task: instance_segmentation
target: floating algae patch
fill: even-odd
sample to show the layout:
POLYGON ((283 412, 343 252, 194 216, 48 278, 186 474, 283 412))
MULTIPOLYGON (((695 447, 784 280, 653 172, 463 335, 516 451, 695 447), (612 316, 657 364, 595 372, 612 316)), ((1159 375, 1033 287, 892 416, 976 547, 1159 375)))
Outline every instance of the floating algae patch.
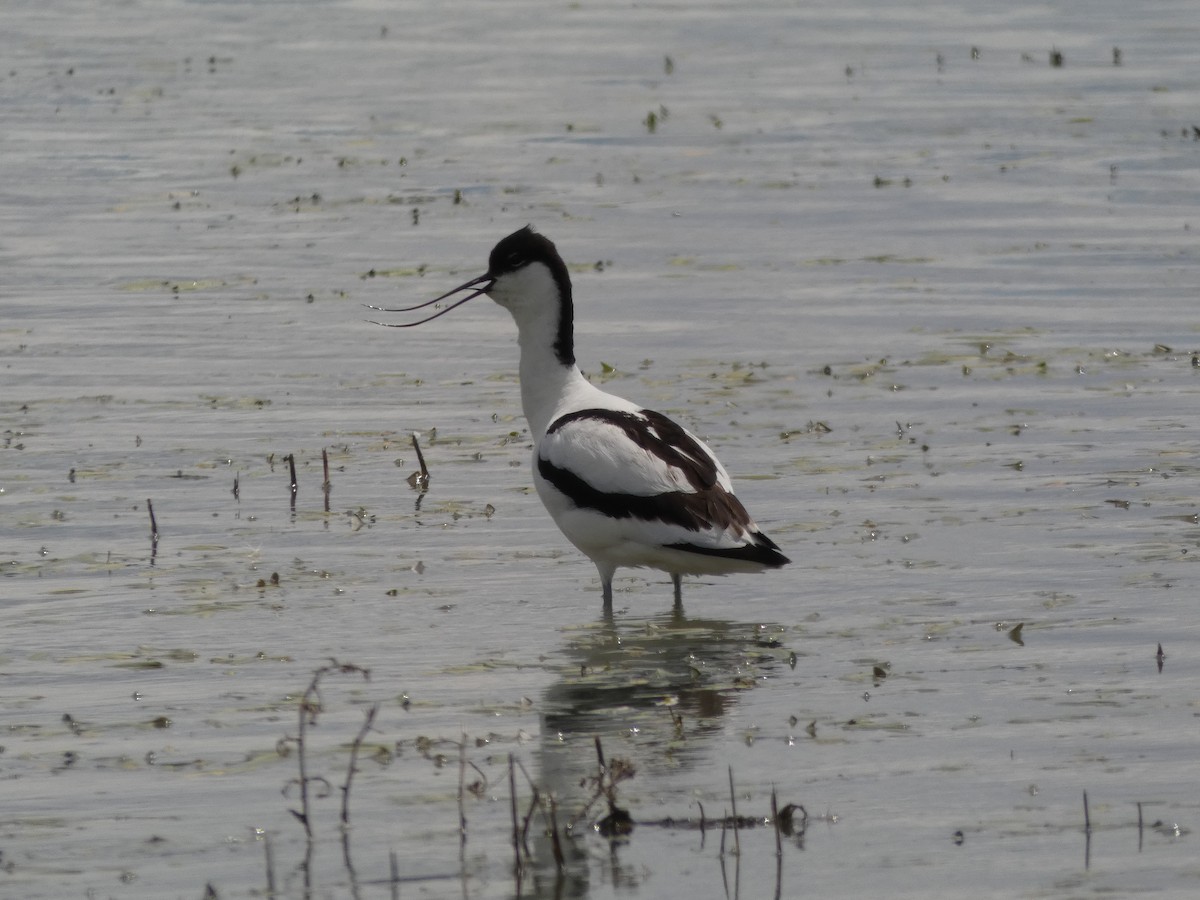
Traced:
POLYGON ((179 648, 169 649, 158 649, 146 647, 140 647, 133 651, 116 651, 104 653, 62 657, 60 661, 67 664, 83 664, 97 662, 110 662, 119 667, 130 668, 160 668, 169 663, 186 663, 195 662, 200 658, 196 650, 179 648))
POLYGON ((246 276, 229 278, 169 279, 145 279, 118 284, 117 289, 132 293, 147 293, 153 291, 167 291, 173 294, 181 294, 203 292, 217 292, 226 288, 256 283, 256 279, 246 276))

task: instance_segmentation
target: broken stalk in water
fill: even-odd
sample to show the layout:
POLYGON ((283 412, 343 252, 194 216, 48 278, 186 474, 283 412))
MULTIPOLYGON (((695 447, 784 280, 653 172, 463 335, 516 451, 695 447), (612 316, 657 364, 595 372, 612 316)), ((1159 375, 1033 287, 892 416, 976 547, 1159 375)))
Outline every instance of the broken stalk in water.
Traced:
POLYGON ((329 465, 327 449, 323 447, 322 451, 323 479, 322 488, 324 496, 324 510, 327 514, 330 509, 331 480, 329 470, 329 465))
POLYGON ((422 452, 419 444, 417 432, 413 432, 411 436, 411 442, 417 456, 420 471, 410 474, 408 481, 409 485, 415 489, 419 489, 423 491, 427 490, 430 478, 429 472, 422 452))
POLYGON ((294 454, 289 454, 284 458, 289 464, 290 491, 291 499, 291 507, 294 511, 298 488, 294 454))
POLYGON ((153 507, 152 500, 147 498, 147 507, 150 520, 151 534, 152 550, 156 551, 157 545, 159 538, 159 532, 153 507))

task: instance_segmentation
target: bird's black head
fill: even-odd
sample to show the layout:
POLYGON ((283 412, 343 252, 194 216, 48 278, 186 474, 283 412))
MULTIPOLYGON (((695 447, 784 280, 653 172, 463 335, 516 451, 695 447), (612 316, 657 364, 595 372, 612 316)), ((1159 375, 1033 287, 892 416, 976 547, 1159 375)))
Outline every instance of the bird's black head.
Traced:
POLYGON ((414 327, 436 319, 476 297, 486 295, 511 311, 518 320, 532 309, 537 316, 546 317, 557 314, 557 323, 554 329, 553 349, 558 360, 565 366, 574 365, 572 288, 567 268, 551 241, 527 226, 503 238, 491 251, 487 272, 434 299, 414 306, 395 309, 371 306, 369 308, 387 312, 408 312, 425 308, 465 291, 471 292, 433 314, 414 322, 391 324, 387 327, 414 327), (538 263, 544 268, 535 272, 528 269, 538 263), (550 282, 545 279, 544 274, 549 274, 550 282))
POLYGON ((533 230, 532 226, 528 225, 523 228, 505 237, 495 245, 490 254, 488 274, 497 277, 516 271, 533 262, 542 262, 553 270, 563 264, 554 244, 547 238, 533 230))
POLYGON ((572 288, 567 268, 553 242, 527 226, 509 235, 496 244, 490 253, 487 276, 495 283, 508 275, 518 272, 532 264, 540 263, 548 269, 556 285, 560 307, 557 337, 554 346, 556 357, 565 365, 573 365, 575 361, 573 350, 573 309, 572 288))

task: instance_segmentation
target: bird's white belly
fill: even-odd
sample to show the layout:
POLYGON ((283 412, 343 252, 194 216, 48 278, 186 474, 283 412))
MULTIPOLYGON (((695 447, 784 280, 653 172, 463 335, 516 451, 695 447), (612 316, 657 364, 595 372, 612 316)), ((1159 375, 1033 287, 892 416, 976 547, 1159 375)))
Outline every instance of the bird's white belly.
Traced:
POLYGON ((535 464, 533 468, 534 485, 543 504, 562 532, 573 545, 596 563, 616 567, 647 567, 680 574, 717 575, 741 572, 760 572, 763 567, 758 564, 715 556, 705 556, 664 546, 674 543, 685 543, 697 539, 697 533, 664 523, 647 522, 631 518, 614 518, 592 509, 576 507, 572 501, 541 476, 535 464))

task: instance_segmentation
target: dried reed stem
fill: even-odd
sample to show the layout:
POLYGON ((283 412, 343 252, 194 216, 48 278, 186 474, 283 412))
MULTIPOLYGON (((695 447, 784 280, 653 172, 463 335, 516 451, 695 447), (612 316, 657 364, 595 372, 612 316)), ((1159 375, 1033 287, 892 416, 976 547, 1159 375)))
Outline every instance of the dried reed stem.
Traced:
POLYGON ((522 867, 520 840, 520 833, 518 824, 517 801, 514 754, 508 753, 508 770, 510 793, 510 809, 512 829, 512 840, 514 855, 514 873, 518 883, 518 894, 521 877, 522 867))
POLYGON ((737 810, 732 768, 731 764, 728 768, 731 803, 731 807, 733 823, 734 845, 734 854, 740 856, 740 842, 737 810))
POLYGON ((467 821, 465 813, 465 775, 467 763, 466 758, 466 751, 468 736, 463 731, 459 747, 459 778, 457 798, 458 802, 460 839, 460 853, 467 840, 467 821))
POLYGON ((159 539, 159 532, 153 507, 152 500, 147 498, 147 507, 149 515, 150 523, 152 545, 156 546, 159 539))
POLYGON ((277 894, 274 867, 273 853, 269 833, 264 831, 263 836, 267 883, 267 889, 266 894, 267 898, 277 898, 277 894))
POLYGON ((429 479, 429 472, 422 452, 418 440, 418 435, 415 431, 411 437, 413 447, 417 456, 419 467, 419 479, 422 484, 428 483, 429 479))
POLYGON ((329 467, 328 453, 326 448, 322 448, 323 480, 322 487, 324 498, 324 510, 327 514, 330 510, 331 481, 329 467))
POLYGON ((358 771, 357 762, 363 744, 367 735, 372 729, 374 721, 379 710, 379 703, 375 703, 370 707, 365 716, 363 724, 352 742, 346 779, 341 788, 342 792, 341 821, 344 828, 348 828, 350 821, 349 805, 351 788, 354 776, 358 771))

